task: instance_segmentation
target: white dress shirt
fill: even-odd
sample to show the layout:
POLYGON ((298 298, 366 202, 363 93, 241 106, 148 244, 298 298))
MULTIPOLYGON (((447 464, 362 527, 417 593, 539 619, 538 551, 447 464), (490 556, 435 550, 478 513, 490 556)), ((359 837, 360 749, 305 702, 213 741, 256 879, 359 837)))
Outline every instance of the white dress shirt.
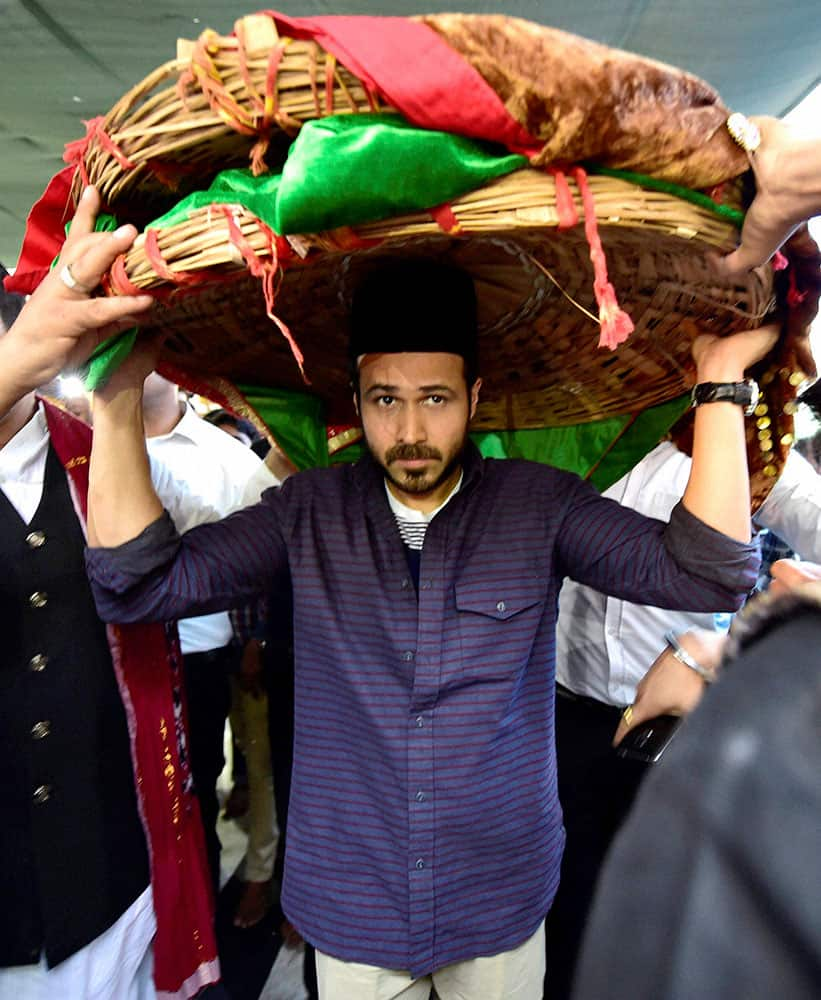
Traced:
MULTIPOLYGON (((623 706, 634 702, 636 686, 665 646, 663 635, 671 629, 679 633, 693 627, 727 630, 731 615, 673 611, 628 603, 605 595, 567 579, 560 593, 560 610, 557 627, 557 682, 573 691, 610 705, 623 706)), ((805 558, 821 562, 821 478, 799 454, 791 451, 781 476, 755 517, 756 524, 771 530, 805 558)), ((662 442, 627 474, 603 494, 648 516, 668 520, 673 507, 682 498, 689 476, 691 460, 670 442, 662 442)))
MULTIPOLYGON (((150 459, 159 461, 172 476, 175 490, 184 500, 193 499, 214 514, 201 520, 216 519, 257 501, 265 488, 278 485, 278 481, 255 453, 228 434, 198 416, 190 406, 186 406, 183 416, 170 433, 146 439, 150 459)), ((228 613, 222 612, 183 620, 178 623, 182 654, 207 651, 225 646, 232 640, 232 629, 228 613)), ((181 532, 193 525, 186 523, 184 512, 180 520, 158 489, 161 498, 181 532)))

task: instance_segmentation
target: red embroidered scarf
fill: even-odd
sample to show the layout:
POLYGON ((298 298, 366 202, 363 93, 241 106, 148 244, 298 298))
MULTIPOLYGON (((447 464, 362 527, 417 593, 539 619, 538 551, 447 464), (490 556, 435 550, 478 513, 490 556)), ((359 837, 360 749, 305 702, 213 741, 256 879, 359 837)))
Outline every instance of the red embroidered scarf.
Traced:
MULTIPOLYGON (((141 625, 107 626, 112 659, 128 722, 139 808, 149 848, 153 897, 157 926, 154 948, 154 980, 160 1000, 186 1000, 220 977, 213 927, 213 902, 198 803, 193 794, 186 748, 185 706, 182 691, 181 659, 175 626, 141 625)), ((91 430, 84 423, 54 406, 44 402, 51 442, 69 478, 70 491, 82 527, 86 526, 91 430)))

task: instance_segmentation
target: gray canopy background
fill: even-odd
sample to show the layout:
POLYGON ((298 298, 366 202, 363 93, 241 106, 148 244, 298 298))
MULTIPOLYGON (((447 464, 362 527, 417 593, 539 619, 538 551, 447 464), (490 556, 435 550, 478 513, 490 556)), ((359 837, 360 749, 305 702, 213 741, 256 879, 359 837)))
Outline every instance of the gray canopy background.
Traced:
MULTIPOLYGON (((206 26, 227 34, 236 18, 260 8, 247 0, 136 0, 114 4, 73 0, 0 0, 2 23, 0 58, 0 137, 0 261, 13 266, 19 252, 27 213, 53 173, 61 168, 63 144, 84 134, 83 120, 105 113, 123 93, 174 54, 177 37, 195 38, 206 26)), ((748 113, 784 114, 820 83, 821 23, 819 0, 739 0, 730 3, 719 0, 512 0, 506 3, 423 3, 404 0, 353 3, 349 0, 281 2, 275 8, 294 15, 341 13, 402 15, 443 10, 516 15, 564 29, 685 68, 712 83, 730 107, 748 113)))

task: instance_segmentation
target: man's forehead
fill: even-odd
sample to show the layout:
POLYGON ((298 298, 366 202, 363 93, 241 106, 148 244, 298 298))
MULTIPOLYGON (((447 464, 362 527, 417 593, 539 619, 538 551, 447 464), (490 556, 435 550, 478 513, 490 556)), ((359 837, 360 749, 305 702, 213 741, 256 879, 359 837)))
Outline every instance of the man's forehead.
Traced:
POLYGON ((464 360, 461 355, 448 352, 385 352, 360 355, 357 360, 361 388, 371 384, 384 382, 388 379, 410 384, 443 384, 464 379, 464 360))

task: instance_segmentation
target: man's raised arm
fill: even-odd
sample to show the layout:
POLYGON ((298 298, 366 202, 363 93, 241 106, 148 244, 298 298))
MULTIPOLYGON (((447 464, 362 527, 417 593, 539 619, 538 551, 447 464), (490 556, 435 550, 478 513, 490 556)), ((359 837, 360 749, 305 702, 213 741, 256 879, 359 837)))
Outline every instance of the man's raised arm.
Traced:
MULTIPOLYGON (((749 481, 746 454, 743 406, 733 402, 719 401, 698 405, 695 412, 693 458, 690 477, 681 503, 687 510, 709 526, 738 541, 747 542, 751 538, 749 481)), ((748 368, 762 358, 775 342, 778 330, 773 325, 723 338, 707 335, 698 337, 692 347, 697 369, 697 384, 702 385, 708 383, 726 385, 742 382, 748 368)), ((704 395, 709 398, 709 389, 704 395)))
POLYGON ((94 429, 89 481, 88 534, 91 546, 115 547, 136 537, 150 524, 162 516, 163 507, 153 487, 145 440, 142 411, 142 396, 144 379, 153 366, 153 358, 149 358, 146 351, 136 349, 102 388, 95 392, 93 405, 94 429))

